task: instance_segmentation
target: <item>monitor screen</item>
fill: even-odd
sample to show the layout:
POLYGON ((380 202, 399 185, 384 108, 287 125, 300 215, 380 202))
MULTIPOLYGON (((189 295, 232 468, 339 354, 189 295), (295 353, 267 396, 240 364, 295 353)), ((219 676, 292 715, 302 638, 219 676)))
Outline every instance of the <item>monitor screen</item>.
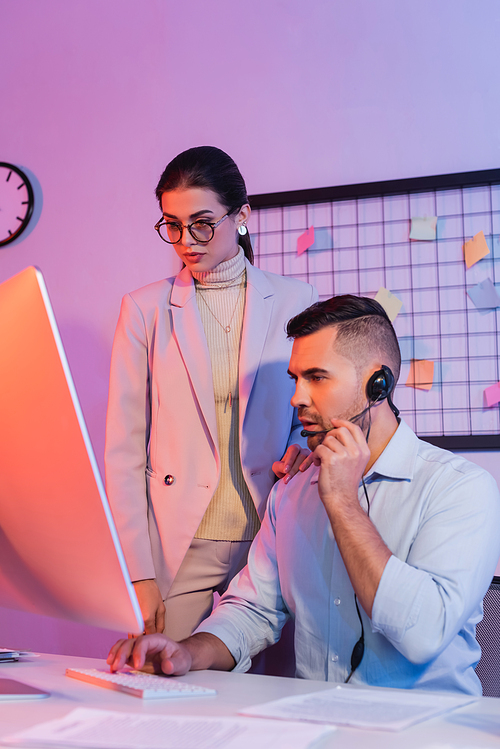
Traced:
POLYGON ((142 632, 143 621, 126 565, 42 275, 36 268, 30 267, 0 285, 0 606, 51 616, 109 629, 142 632))

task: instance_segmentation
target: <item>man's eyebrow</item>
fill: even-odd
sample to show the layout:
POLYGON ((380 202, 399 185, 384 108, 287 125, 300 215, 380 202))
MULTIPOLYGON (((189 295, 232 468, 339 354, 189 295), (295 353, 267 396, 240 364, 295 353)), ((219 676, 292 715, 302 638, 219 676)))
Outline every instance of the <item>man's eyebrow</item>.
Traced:
MULTIPOLYGON (((312 367, 302 371, 299 373, 304 377, 306 377, 319 374, 326 375, 328 374, 328 370, 322 368, 316 367, 312 367)), ((297 375, 292 372, 288 369, 287 371, 289 376, 296 379, 297 375)))
MULTIPOLYGON (((195 219, 200 216, 203 215, 209 214, 214 215, 213 211, 209 209, 204 209, 206 210, 201 210, 190 215, 189 219, 195 219)), ((177 219, 178 221, 178 217, 172 214, 170 214, 164 211, 162 215, 166 218, 177 219)))

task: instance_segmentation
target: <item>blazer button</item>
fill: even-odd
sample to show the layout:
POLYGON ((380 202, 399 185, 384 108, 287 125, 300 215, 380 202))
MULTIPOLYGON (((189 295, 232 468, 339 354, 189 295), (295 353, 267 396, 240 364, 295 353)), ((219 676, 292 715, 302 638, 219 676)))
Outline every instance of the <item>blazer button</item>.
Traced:
POLYGON ((175 477, 172 475, 169 474, 165 476, 164 480, 164 484, 168 486, 171 486, 175 481, 175 477))

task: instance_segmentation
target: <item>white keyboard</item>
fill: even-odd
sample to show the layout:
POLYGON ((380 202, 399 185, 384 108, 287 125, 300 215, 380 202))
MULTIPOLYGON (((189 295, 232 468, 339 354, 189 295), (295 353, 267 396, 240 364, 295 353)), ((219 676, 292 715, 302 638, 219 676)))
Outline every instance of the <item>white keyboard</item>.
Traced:
POLYGON ((176 678, 153 675, 138 671, 125 671, 112 673, 96 669, 77 669, 69 668, 65 670, 67 676, 103 687, 123 692, 144 699, 153 699, 177 697, 194 697, 217 694, 216 690, 195 685, 180 681, 176 678))

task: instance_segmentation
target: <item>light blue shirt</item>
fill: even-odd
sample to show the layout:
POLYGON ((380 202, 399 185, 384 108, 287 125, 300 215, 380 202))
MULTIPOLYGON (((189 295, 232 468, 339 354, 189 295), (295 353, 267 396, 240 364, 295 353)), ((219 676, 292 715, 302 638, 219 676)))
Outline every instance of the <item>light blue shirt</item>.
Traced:
MULTIPOLYGON (((487 472, 462 458, 418 439, 404 421, 365 478, 370 504, 369 516, 392 554, 383 573, 374 601, 371 621, 360 607, 365 629, 365 654, 350 682, 402 688, 416 688, 481 694, 481 686, 474 669, 480 657, 480 648, 475 639, 475 626, 482 617, 482 599, 492 579, 500 553, 500 495, 495 481, 487 472)), ((263 524, 251 548, 248 565, 233 582, 212 615, 196 631, 212 632, 226 644, 236 661, 236 671, 248 670, 252 656, 279 639, 282 626, 290 615, 295 621, 296 675, 302 678, 343 682, 349 675, 351 652, 362 631, 354 604, 354 593, 317 488, 319 468, 311 467, 305 474, 297 475, 287 486, 280 480, 271 492, 263 524)), ((365 492, 360 484, 359 501, 366 510, 365 492)))

